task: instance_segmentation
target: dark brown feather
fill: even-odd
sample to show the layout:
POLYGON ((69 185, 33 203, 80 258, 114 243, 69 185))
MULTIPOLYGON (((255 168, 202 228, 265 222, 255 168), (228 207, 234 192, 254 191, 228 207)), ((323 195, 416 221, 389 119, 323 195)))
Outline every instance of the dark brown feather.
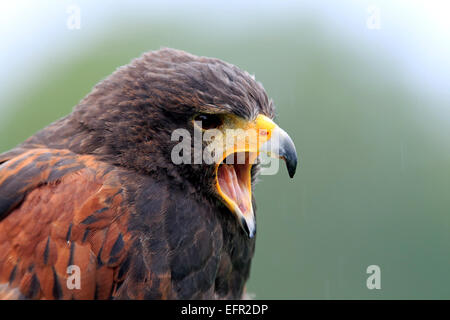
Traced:
POLYGON ((174 129, 184 128, 192 133, 191 118, 199 112, 232 113, 250 121, 261 113, 273 118, 274 109, 263 88, 248 73, 218 59, 198 57, 179 50, 163 49, 147 53, 118 70, 95 87, 68 116, 52 124, 12 150, 0 156, 0 298, 63 299, 160 299, 241 298, 248 277, 254 249, 254 238, 249 240, 229 210, 213 195, 214 167, 210 165, 174 165, 170 158, 172 148, 176 143, 169 138, 174 129), (81 290, 69 290, 66 284, 67 268, 71 263, 81 268, 81 290))

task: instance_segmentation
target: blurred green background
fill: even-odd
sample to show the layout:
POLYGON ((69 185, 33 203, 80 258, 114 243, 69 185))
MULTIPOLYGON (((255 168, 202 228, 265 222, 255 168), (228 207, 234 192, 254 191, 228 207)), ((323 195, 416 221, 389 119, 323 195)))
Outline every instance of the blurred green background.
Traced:
POLYGON ((19 1, 4 6, 3 17, 9 16, 0 34, 5 36, 2 44, 0 96, 0 152, 8 150, 51 122, 67 114, 97 82, 144 52, 166 46, 185 50, 195 54, 221 58, 255 74, 277 106, 277 122, 294 138, 300 157, 300 167, 294 180, 289 180, 284 166, 278 176, 263 176, 255 192, 258 205, 258 239, 248 290, 260 299, 409 299, 450 298, 450 134, 449 25, 432 25, 441 9, 432 11, 412 4, 394 5, 387 1, 348 1, 337 4, 330 1, 270 1, 228 2, 178 1, 158 2, 120 1, 116 3, 80 1, 74 3, 81 9, 80 29, 71 30, 65 25, 70 14, 65 10, 74 2, 50 1, 38 5, 19 1), (368 290, 366 268, 374 264, 381 267, 381 290, 368 290), (373 13, 370 4, 379 9, 379 28, 371 29, 367 23, 373 13))

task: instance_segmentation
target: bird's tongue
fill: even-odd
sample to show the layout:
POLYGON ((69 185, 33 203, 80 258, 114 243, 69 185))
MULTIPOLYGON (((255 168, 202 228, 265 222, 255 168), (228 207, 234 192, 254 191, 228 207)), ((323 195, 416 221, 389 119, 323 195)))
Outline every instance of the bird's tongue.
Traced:
POLYGON ((232 200, 239 208, 244 215, 251 211, 251 202, 249 174, 249 164, 237 164, 231 165, 225 164, 221 164, 218 169, 218 178, 220 187, 223 193, 232 200))

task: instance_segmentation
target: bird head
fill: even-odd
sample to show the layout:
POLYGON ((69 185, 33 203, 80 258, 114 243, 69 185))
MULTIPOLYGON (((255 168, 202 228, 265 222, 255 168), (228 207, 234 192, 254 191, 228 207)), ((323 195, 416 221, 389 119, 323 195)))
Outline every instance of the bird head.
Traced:
POLYGON ((66 120, 75 128, 71 133, 71 148, 78 152, 95 154, 107 161, 152 176, 156 179, 169 179, 183 190, 194 194, 228 209, 248 236, 253 237, 255 233, 255 219, 252 197, 252 186, 258 171, 260 154, 264 154, 285 160, 289 174, 293 178, 297 163, 295 146, 288 134, 273 121, 274 107, 261 84, 245 71, 218 59, 195 56, 180 50, 162 49, 146 53, 118 70, 96 86, 90 94, 80 102, 70 118, 66 120), (204 154, 210 154, 213 160, 205 161, 204 154))

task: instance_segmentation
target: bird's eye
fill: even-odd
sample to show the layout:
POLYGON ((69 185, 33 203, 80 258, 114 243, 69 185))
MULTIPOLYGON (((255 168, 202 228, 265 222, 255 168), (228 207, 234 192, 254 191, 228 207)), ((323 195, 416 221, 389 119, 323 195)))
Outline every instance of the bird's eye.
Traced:
POLYGON ((222 117, 218 115, 212 114, 200 114, 195 117, 195 121, 201 122, 201 127, 206 130, 216 128, 222 125, 223 121, 222 117))

